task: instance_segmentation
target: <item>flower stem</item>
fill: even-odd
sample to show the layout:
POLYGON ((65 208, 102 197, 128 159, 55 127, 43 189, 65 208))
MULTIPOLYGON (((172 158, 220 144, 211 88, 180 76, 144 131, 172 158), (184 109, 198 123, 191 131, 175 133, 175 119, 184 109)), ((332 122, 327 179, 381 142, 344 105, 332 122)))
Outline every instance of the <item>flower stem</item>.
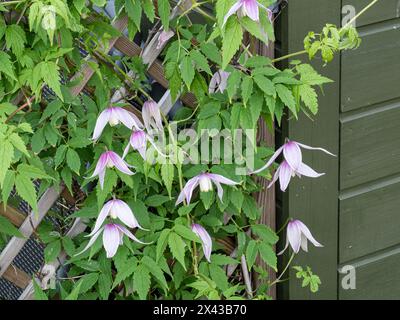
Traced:
POLYGON ((274 285, 274 284, 278 283, 287 270, 295 256, 295 253, 293 252, 287 264, 282 272, 277 279, 270 284, 270 286, 274 285))

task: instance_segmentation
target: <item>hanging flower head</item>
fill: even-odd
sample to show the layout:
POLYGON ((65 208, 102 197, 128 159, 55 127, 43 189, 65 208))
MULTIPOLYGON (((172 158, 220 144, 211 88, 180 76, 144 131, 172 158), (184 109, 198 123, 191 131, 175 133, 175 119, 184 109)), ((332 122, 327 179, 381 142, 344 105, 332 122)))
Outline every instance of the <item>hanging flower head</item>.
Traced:
POLYGON ((129 230, 122 226, 118 224, 113 223, 109 223, 102 227, 95 233, 93 234, 86 247, 80 252, 75 255, 78 255, 84 252, 92 246, 95 242, 100 234, 103 232, 103 245, 106 251, 107 258, 112 258, 116 253, 118 248, 123 242, 123 235, 127 236, 131 239, 141 244, 148 244, 141 241, 136 238, 129 230))
POLYGON ((203 249, 204 255, 208 262, 211 262, 210 257, 211 257, 212 247, 212 240, 208 232, 201 225, 197 224, 192 224, 192 230, 200 239, 201 240, 203 249))
POLYGON ((104 180, 105 176, 106 168, 112 168, 115 166, 119 171, 128 175, 132 175, 134 174, 131 170, 130 172, 129 166, 119 155, 112 151, 105 151, 100 157, 97 164, 92 176, 89 177, 92 178, 98 175, 101 187, 102 189, 104 185, 104 180))
POLYGON ((147 139, 146 133, 141 130, 137 130, 132 132, 129 142, 124 151, 123 158, 125 158, 129 151, 130 146, 134 149, 132 150, 137 150, 144 160, 145 158, 146 160, 147 139))
POLYGON ((289 243, 295 253, 297 254, 301 247, 306 253, 308 250, 307 241, 309 240, 314 246, 319 247, 323 247, 323 245, 316 241, 308 228, 304 223, 299 220, 291 220, 287 226, 287 235, 285 248, 277 255, 281 255, 288 247, 289 243))
POLYGON ((152 129, 156 129, 162 132, 164 130, 162 124, 162 119, 160 110, 156 102, 149 100, 144 103, 142 111, 142 115, 145 127, 148 132, 151 132, 152 129))
POLYGON ((230 73, 225 71, 219 70, 219 71, 215 73, 212 77, 210 81, 209 88, 209 93, 214 93, 219 92, 223 93, 227 87, 227 83, 230 73))
POLYGON ((126 127, 130 129, 134 128, 139 129, 143 127, 143 125, 137 117, 133 113, 126 110, 120 107, 110 107, 101 112, 97 120, 94 131, 93 135, 92 140, 97 140, 101 135, 108 122, 111 126, 115 126, 122 122, 126 127))
POLYGON ((162 48, 168 40, 174 36, 174 32, 170 30, 169 31, 165 31, 163 30, 160 34, 158 38, 158 41, 156 49, 158 49, 158 50, 162 48))
POLYGON ((225 25, 229 17, 239 11, 239 13, 243 16, 247 16, 252 20, 258 22, 259 20, 259 7, 264 8, 262 9, 268 10, 268 9, 264 7, 261 3, 255 0, 238 0, 230 9, 224 18, 223 26, 225 25))
POLYGON ((237 185, 238 183, 234 181, 224 177, 222 175, 209 173, 202 173, 188 180, 188 181, 182 190, 178 197, 176 204, 177 205, 184 201, 185 197, 188 205, 190 203, 193 192, 196 187, 199 186, 201 192, 205 192, 212 191, 213 187, 213 182, 217 188, 217 193, 222 203, 223 193, 223 189, 221 184, 232 185, 237 185))
POLYGON ((144 230, 139 224, 132 211, 128 205, 124 201, 117 199, 112 199, 105 204, 101 210, 97 219, 93 231, 87 236, 93 236, 101 227, 104 222, 108 216, 113 219, 118 219, 122 221, 127 227, 132 228, 138 228, 144 230))
POLYGON ((286 190, 291 178, 297 174, 300 178, 302 175, 315 178, 324 175, 324 173, 317 173, 311 168, 307 165, 302 162, 302 155, 301 148, 312 150, 319 150, 324 152, 330 155, 336 156, 323 148, 316 148, 312 147, 293 141, 287 140, 287 142, 277 150, 267 163, 261 168, 252 172, 253 173, 258 173, 266 169, 271 166, 281 153, 283 152, 284 160, 278 168, 271 183, 269 187, 279 179, 280 181, 280 186, 282 191, 286 190))

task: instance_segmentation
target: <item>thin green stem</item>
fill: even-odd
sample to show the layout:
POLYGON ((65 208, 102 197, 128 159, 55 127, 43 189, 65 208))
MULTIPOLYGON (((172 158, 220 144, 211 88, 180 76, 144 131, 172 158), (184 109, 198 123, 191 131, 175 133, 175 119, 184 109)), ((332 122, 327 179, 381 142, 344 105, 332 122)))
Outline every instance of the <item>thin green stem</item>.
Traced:
POLYGON ((278 283, 289 267, 291 263, 295 256, 295 253, 293 252, 287 264, 282 272, 277 279, 270 284, 270 286, 274 285, 274 284, 278 283))

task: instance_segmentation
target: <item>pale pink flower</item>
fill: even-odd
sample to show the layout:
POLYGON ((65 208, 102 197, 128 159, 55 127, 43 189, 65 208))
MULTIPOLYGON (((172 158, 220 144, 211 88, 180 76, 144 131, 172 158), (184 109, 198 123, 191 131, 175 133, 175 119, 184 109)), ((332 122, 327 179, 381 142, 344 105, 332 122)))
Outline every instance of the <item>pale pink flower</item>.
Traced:
POLYGON ((111 168, 116 167, 119 171, 128 175, 133 175, 134 173, 130 171, 129 166, 119 155, 112 151, 105 151, 100 157, 93 173, 89 178, 92 178, 98 175, 100 183, 102 189, 103 188, 106 168, 111 168))
POLYGON ((162 118, 161 113, 159 107, 155 101, 149 100, 144 103, 142 110, 142 115, 144 123, 146 130, 150 133, 152 129, 156 129, 160 131, 164 131, 162 124, 162 118))
POLYGON ((298 253, 301 247, 306 253, 308 250, 307 241, 309 240, 314 246, 319 247, 323 247, 323 245, 316 241, 308 228, 304 223, 299 220, 291 220, 287 226, 287 235, 285 248, 277 255, 281 255, 288 247, 289 243, 295 253, 298 253))
POLYGON ((264 8, 262 9, 269 10, 262 5, 262 4, 255 0, 238 0, 230 9, 224 18, 223 25, 223 26, 227 23, 228 18, 239 11, 240 15, 243 16, 247 16, 252 20, 258 22, 259 20, 259 7, 264 8))
POLYGON ((204 255, 208 262, 211 262, 210 257, 211 259, 212 245, 212 240, 209 234, 205 229, 205 228, 198 224, 192 224, 192 230, 200 239, 201 240, 203 249, 204 255))
POLYGON ((107 217, 114 219, 118 219, 124 223, 127 227, 132 228, 138 228, 144 230, 139 224, 137 220, 129 206, 123 201, 118 199, 112 199, 105 204, 101 210, 95 223, 94 229, 92 231, 88 236, 93 236, 101 227, 107 217))
POLYGON ((231 185, 235 185, 240 184, 234 181, 224 177, 222 175, 209 173, 202 173, 188 180, 188 181, 182 190, 177 199, 176 204, 177 205, 183 202, 185 198, 188 205, 190 203, 191 199, 194 189, 199 186, 201 192, 207 192, 212 191, 213 187, 213 182, 217 188, 217 193, 222 203, 223 193, 223 189, 221 184, 231 185))
POLYGON ((78 255, 84 252, 92 246, 95 242, 100 234, 103 232, 103 244, 105 251, 106 249, 106 254, 107 258, 111 258, 115 255, 117 251, 119 246, 123 244, 123 235, 127 236, 131 239, 141 244, 148 244, 141 241, 136 238, 129 230, 122 226, 117 224, 109 223, 102 227, 95 233, 91 237, 86 247, 80 252, 75 255, 78 255))
POLYGON ((93 135, 92 140, 97 140, 101 135, 108 122, 111 126, 115 126, 122 122, 126 127, 130 129, 134 128, 138 129, 143 128, 143 125, 137 117, 133 113, 126 110, 120 107, 110 107, 101 112, 96 122, 96 123, 93 135))
POLYGON ((302 153, 300 147, 311 150, 319 150, 324 152, 330 155, 336 156, 323 148, 316 148, 312 147, 293 141, 287 140, 287 142, 277 150, 267 163, 261 168, 252 172, 253 173, 258 173, 270 167, 282 152, 284 156, 284 160, 278 168, 276 172, 272 181, 268 187, 272 186, 279 178, 280 182, 280 187, 282 191, 286 190, 291 178, 297 175, 301 177, 302 175, 315 178, 324 175, 324 173, 317 173, 311 168, 307 165, 302 162, 302 153))
POLYGON ((215 73, 212 77, 210 81, 209 88, 209 93, 214 93, 219 92, 223 93, 227 87, 227 83, 230 73, 225 71, 219 70, 219 71, 215 73))
POLYGON ((137 150, 144 160, 146 158, 147 140, 147 136, 145 132, 141 130, 137 130, 132 132, 129 142, 125 149, 123 154, 123 158, 125 158, 129 151, 130 147, 134 148, 133 149, 133 150, 137 150))
POLYGON ((162 48, 166 43, 168 40, 174 36, 174 32, 170 30, 169 31, 165 31, 163 30, 160 34, 158 38, 158 41, 156 49, 158 50, 162 48))

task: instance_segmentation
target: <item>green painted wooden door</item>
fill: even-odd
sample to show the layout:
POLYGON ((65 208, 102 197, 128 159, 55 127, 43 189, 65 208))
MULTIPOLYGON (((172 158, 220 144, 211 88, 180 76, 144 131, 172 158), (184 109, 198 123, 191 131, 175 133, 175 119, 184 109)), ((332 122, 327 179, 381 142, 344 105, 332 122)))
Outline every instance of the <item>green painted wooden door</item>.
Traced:
MULTIPOLYGON (((325 68, 319 60, 312 63, 318 70, 336 82, 324 87, 325 95, 320 98, 320 111, 314 122, 304 116, 298 121, 286 120, 280 133, 281 141, 286 136, 313 146, 322 146, 337 154, 338 158, 331 158, 319 152, 304 151, 304 161, 320 172, 327 172, 324 177, 317 179, 297 179, 285 194, 278 195, 278 221, 283 222, 289 216, 301 219, 312 229, 315 237, 324 244, 325 248, 310 248, 309 254, 301 253, 294 264, 309 265, 320 276, 323 283, 318 294, 311 294, 300 286, 292 271, 289 280, 280 287, 278 294, 281 298, 296 299, 351 299, 374 298, 400 298, 400 0, 382 0, 356 22, 363 41, 358 50, 346 52, 338 56, 325 68), (342 276, 337 270, 346 265, 355 266, 356 289, 342 289, 342 276)), ((325 23, 341 24, 343 6, 352 5, 358 12, 371 0, 294 0, 285 8, 278 24, 278 54, 283 54, 301 49, 303 39, 307 32, 320 30, 325 23)), ((280 263, 285 263, 285 256, 280 263)))

